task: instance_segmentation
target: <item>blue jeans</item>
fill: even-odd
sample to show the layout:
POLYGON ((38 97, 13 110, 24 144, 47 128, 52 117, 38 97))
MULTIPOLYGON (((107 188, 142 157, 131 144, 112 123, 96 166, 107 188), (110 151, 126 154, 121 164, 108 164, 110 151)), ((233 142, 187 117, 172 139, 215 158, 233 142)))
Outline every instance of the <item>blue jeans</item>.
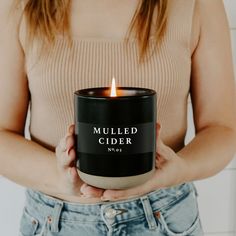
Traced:
POLYGON ((112 202, 104 202, 93 204, 84 204, 64 202, 36 191, 29 189, 26 192, 26 203, 21 220, 20 231, 20 236, 31 236, 35 235, 42 236, 124 236, 157 236, 199 236, 204 235, 202 230, 196 197, 197 193, 193 184, 189 183, 166 189, 157 190, 143 196, 127 200, 112 202))

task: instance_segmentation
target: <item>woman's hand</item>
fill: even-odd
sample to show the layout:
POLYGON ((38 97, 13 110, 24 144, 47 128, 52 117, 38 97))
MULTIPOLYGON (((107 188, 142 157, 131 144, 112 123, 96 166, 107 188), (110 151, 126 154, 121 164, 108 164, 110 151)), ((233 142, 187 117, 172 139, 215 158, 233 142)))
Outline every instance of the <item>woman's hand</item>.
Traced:
MULTIPOLYGON (((187 178, 189 169, 187 163, 184 159, 180 157, 169 147, 164 144, 160 138, 160 126, 158 123, 156 127, 157 129, 157 145, 156 166, 156 170, 152 178, 145 183, 141 185, 129 189, 121 190, 105 190, 101 198, 104 201, 108 200, 112 200, 110 201, 125 199, 133 197, 142 195, 148 193, 157 189, 164 188, 176 185, 184 182, 187 178)), ((92 195, 94 188, 86 185, 86 191, 83 191, 83 187, 81 190, 85 195, 88 194, 92 195)))
MULTIPOLYGON (((76 166, 76 152, 74 146, 75 146, 74 131, 75 127, 72 125, 68 127, 68 132, 66 136, 60 140, 59 144, 56 148, 57 166, 59 179, 58 181, 59 187, 59 191, 63 194, 64 194, 77 197, 92 197, 88 195, 90 194, 85 195, 82 194, 80 190, 81 186, 84 184, 80 178, 79 177, 76 166)), ((101 197, 104 190, 93 188, 92 194, 91 195, 94 197, 101 197)))
POLYGON ((156 127, 157 129, 157 142, 156 165, 156 170, 152 178, 143 184, 129 189, 121 190, 105 190, 102 197, 102 200, 116 200, 125 199, 133 197, 142 195, 158 189, 173 186, 185 182, 186 177, 188 172, 188 167, 186 161, 180 157, 169 147, 165 145, 162 141, 160 137, 160 126, 158 123, 156 127))

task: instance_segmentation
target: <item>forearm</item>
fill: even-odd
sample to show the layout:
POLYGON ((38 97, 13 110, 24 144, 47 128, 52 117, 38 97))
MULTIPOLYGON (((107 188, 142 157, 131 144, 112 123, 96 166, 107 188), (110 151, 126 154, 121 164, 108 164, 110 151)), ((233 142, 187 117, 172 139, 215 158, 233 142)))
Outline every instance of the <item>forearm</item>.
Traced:
POLYGON ((55 153, 50 151, 35 143, 26 139, 20 135, 6 131, 2 131, 0 134, 0 174, 9 179, 23 186, 31 188, 50 194, 59 194, 58 183, 58 177, 57 173, 55 153))
POLYGON ((232 159, 236 151, 236 136, 235 131, 229 128, 220 126, 208 127, 197 133, 197 134, 193 140, 181 150, 177 154, 186 160, 188 168, 188 173, 186 176, 186 182, 206 178, 212 176, 217 173, 225 167, 232 159))

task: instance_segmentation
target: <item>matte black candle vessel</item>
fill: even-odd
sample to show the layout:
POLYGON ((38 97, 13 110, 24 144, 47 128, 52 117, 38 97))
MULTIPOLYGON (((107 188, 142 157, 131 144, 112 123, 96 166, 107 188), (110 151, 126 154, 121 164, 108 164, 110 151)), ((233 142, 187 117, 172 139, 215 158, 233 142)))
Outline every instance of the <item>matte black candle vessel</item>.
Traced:
POLYGON ((117 97, 110 97, 110 87, 100 87, 98 88, 91 88, 79 90, 75 92, 75 131, 76 143, 77 165, 79 176, 85 182, 93 186, 106 189, 120 189, 132 187, 146 182, 154 173, 156 152, 156 91, 144 88, 117 87, 117 97))

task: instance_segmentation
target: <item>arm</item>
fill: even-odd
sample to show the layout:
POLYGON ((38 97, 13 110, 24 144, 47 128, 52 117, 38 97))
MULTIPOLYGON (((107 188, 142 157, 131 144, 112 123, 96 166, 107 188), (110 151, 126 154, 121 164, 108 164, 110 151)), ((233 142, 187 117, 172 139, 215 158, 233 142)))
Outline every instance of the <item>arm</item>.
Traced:
POLYGON ((196 137, 185 147, 177 154, 188 162, 190 172, 186 180, 188 181, 205 178, 214 175, 224 168, 232 159, 236 150, 236 119, 235 86, 230 41, 230 37, 229 28, 222 0, 198 0, 197 5, 200 15, 201 27, 201 31, 199 43, 192 57, 191 97, 193 106, 194 121, 196 130, 196 137), (215 14, 209 14, 210 11, 215 14))
MULTIPOLYGON (((20 20, 21 12, 14 11, 9 14, 11 7, 12 1, 6 0, 0 2, 0 73, 0 162, 0 174, 9 179, 21 185, 50 194, 54 196, 68 195, 76 198, 79 194, 78 188, 74 187, 80 183, 76 175, 73 175, 71 181, 65 179, 68 177, 69 166, 75 157, 72 152, 68 158, 65 151, 58 149, 57 160, 55 153, 46 149, 34 142, 24 139, 24 130, 29 101, 29 91, 27 77, 24 68, 24 54, 18 38, 18 29, 20 20), (60 172, 58 166, 60 166, 60 172), (64 177, 64 183, 62 180, 64 177)), ((73 139, 69 137, 69 145, 67 141, 67 148, 71 149, 73 143, 73 139)))
POLYGON ((25 139, 24 136, 24 130, 29 101, 29 93, 27 80, 24 68, 24 55, 18 37, 18 25, 20 21, 20 12, 12 12, 10 13, 12 1, 6 1, 8 0, 0 2, 0 23, 1 21, 0 33, 0 112, 0 174, 22 185, 40 190, 42 191, 49 192, 56 188, 56 160, 53 153, 32 142, 25 139), (42 176, 42 169, 44 174, 42 176))
MULTIPOLYGON (((187 145, 183 149, 176 153, 162 142, 159 134, 157 141, 157 169, 153 177, 144 184, 130 189, 117 191, 113 190, 106 190, 103 195, 103 200, 121 199, 144 194, 159 188, 170 187, 182 183, 192 181, 209 177, 217 173, 225 167, 232 159, 236 151, 236 113, 235 90, 235 85, 233 73, 233 67, 230 43, 230 38, 227 21, 222 0, 198 0, 196 7, 200 15, 201 27, 200 40, 192 56, 191 96, 192 100, 196 133, 195 138, 187 145)), ((157 124, 157 133, 160 133, 160 126, 157 124)))

